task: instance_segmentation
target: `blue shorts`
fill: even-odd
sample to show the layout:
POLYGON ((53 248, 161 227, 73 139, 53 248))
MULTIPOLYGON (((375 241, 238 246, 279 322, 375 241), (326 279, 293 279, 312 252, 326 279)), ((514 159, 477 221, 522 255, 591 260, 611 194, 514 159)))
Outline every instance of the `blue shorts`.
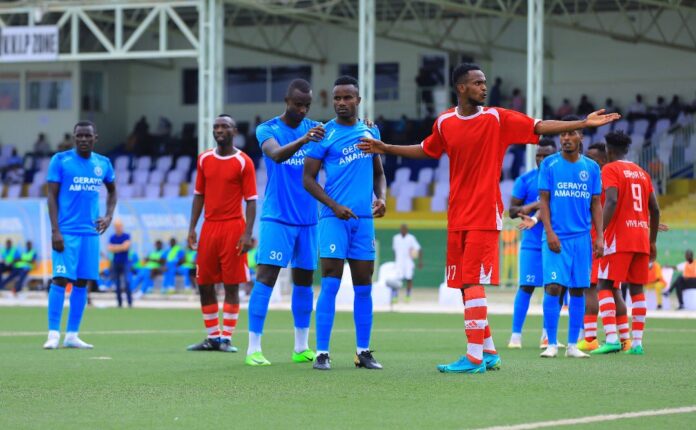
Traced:
POLYGON ((317 226, 293 226, 271 221, 261 221, 259 232, 260 239, 257 254, 257 264, 261 264, 285 267, 290 263, 292 268, 297 268, 307 270, 316 270, 317 264, 317 226))
POLYGON ((575 237, 560 239, 561 245, 561 253, 555 253, 548 248, 547 242, 545 236, 542 242, 542 257, 544 285, 557 284, 570 288, 588 288, 590 285, 590 276, 592 261, 592 246, 590 234, 582 234, 575 237))
POLYGON ((96 280, 99 278, 99 265, 100 261, 99 242, 99 235, 83 235, 63 234, 64 244, 64 248, 63 252, 52 251, 52 263, 53 277, 62 277, 74 281, 79 279, 96 280))
POLYGON ((335 217, 326 217, 319 220, 319 246, 320 250, 319 254, 321 258, 353 259, 358 260, 374 261, 375 257, 375 243, 374 222, 372 218, 362 218, 358 219, 342 220, 335 217))
POLYGON ((543 286, 542 255, 541 249, 521 248, 519 254, 519 286, 531 286, 538 287, 543 286))

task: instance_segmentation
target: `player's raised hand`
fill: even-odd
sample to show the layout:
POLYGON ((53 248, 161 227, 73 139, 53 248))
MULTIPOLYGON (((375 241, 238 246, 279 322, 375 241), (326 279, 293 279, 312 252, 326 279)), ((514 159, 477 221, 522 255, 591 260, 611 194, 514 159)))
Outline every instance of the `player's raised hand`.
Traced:
POLYGON ((324 137, 325 130, 322 124, 320 124, 310 129, 304 136, 305 143, 309 143, 311 141, 316 142, 321 141, 324 137))
POLYGON ((379 140, 372 138, 366 137, 362 137, 359 144, 356 146, 360 149, 365 153, 382 154, 386 153, 386 144, 379 140))
POLYGON ((238 256, 248 252, 253 246, 253 242, 251 234, 244 232, 240 238, 236 246, 238 252, 238 256))
POLYGON ((621 118, 621 114, 615 113, 605 114, 605 109, 600 109, 600 110, 590 113, 585 120, 587 127, 598 127, 617 120, 621 118))
POLYGON ((522 211, 519 212, 519 216, 521 219, 521 221, 517 228, 521 231, 526 230, 533 228, 536 224, 535 220, 531 217, 527 215, 522 213, 522 211))
POLYGON ((190 230, 187 238, 188 244, 193 250, 197 250, 198 245, 197 240, 197 234, 195 230, 190 230))
POLYGON ((64 240, 62 234, 57 230, 52 232, 52 238, 51 236, 52 244, 52 249, 57 252, 63 252, 64 250, 64 240))
POLYGON ((560 253, 561 251, 561 244, 559 239, 555 232, 551 231, 551 232, 547 234, 547 244, 550 250, 556 253, 560 253))
POLYGON ((96 229, 99 234, 103 234, 112 222, 112 217, 107 215, 105 216, 97 219, 96 224, 96 229))
POLYGON ((372 204, 372 213, 375 218, 379 218, 384 217, 384 216, 386 212, 386 205, 383 199, 376 199, 372 204))
POLYGON ((599 258, 603 256, 604 252, 604 248, 603 237, 598 237, 594 240, 593 245, 593 253, 595 257, 595 258, 599 258))
POLYGON ((332 209, 337 218, 344 220, 348 220, 352 218, 358 219, 358 217, 353 213, 351 209, 346 206, 339 205, 335 205, 337 206, 333 208, 332 209))
POLYGON ((665 224, 661 223, 659 223, 658 226, 658 231, 661 232, 666 232, 670 230, 669 226, 665 224))

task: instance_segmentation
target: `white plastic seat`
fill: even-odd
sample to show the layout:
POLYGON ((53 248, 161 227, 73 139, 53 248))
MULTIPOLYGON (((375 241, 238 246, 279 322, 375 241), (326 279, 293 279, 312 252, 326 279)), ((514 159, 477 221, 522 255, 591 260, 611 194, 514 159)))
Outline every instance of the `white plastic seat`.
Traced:
POLYGON ((177 158, 176 163, 174 170, 181 171, 185 173, 183 174, 187 173, 190 168, 192 160, 191 156, 186 155, 182 155, 177 158))
POLYGON ((135 170, 142 171, 149 171, 151 167, 152 161, 150 156, 142 156, 138 158, 137 159, 135 163, 135 170))
POLYGON ((407 212, 412 211, 413 207, 413 197, 415 196, 416 188, 416 184, 411 182, 407 182, 400 187, 399 193, 396 197, 396 212, 407 212))
POLYGON ((21 194, 22 188, 22 184, 12 184, 8 186, 7 191, 7 198, 19 198, 21 194))
POLYGON ((165 172, 169 170, 171 168, 173 161, 173 157, 170 155, 165 155, 158 157, 155 163, 155 171, 165 172))
POLYGON ((164 181, 165 172, 163 171, 157 170, 153 170, 150 174, 150 175, 148 179, 148 183, 153 184, 161 185, 164 181))
POLYGON ((145 170, 137 170, 133 172, 132 177, 132 183, 135 184, 146 184, 148 183, 149 175, 149 171, 145 170))
POLYGON ((130 174, 130 172, 126 170, 127 171, 117 171, 115 174, 115 181, 117 185, 125 185, 130 183, 131 172, 130 174))
POLYGON ((184 180, 185 172, 178 170, 172 170, 166 173, 166 181, 164 181, 168 184, 180 184, 185 181, 184 180))
POLYGON ((649 121, 645 119, 639 119, 633 122, 633 127, 632 134, 637 135, 645 136, 649 127, 649 121))
POLYGON ((167 183, 169 184, 164 184, 162 188, 162 197, 179 197, 180 193, 180 186, 179 184, 175 184, 167 183))
POLYGON ((117 157, 114 161, 114 170, 118 172, 119 171, 125 171, 129 170, 129 157, 125 155, 122 155, 117 157))
POLYGON ((671 125, 670 120, 666 118, 665 118, 658 120, 655 125, 655 129, 653 133, 653 136, 659 136, 668 131, 671 125))
POLYGON ((144 197, 147 198, 159 198, 161 194, 161 185, 157 184, 149 184, 145 186, 145 192, 144 197))
POLYGON ((119 199, 126 199, 133 198, 135 193, 134 192, 134 188, 133 186, 128 184, 123 184, 125 185, 118 186, 117 189, 117 194, 119 199))

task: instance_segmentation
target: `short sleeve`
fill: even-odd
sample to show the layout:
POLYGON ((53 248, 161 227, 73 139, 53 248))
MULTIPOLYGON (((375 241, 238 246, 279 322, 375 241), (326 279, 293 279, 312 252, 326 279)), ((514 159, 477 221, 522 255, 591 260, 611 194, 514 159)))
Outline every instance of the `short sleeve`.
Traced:
POLYGON ((524 201, 527 195, 527 185, 522 176, 516 178, 514 182, 512 193, 512 197, 524 201))
POLYGON ((314 142, 309 148, 306 154, 306 157, 315 158, 313 159, 323 160, 326 156, 328 149, 328 143, 325 137, 324 139, 318 142, 314 142))
POLYGON ((440 120, 439 118, 435 120, 432 129, 431 134, 424 139, 421 143, 421 147, 422 147, 424 151, 429 157, 439 159, 446 151, 444 142, 442 138, 440 129, 438 125, 440 120))
POLYGON ((62 164, 57 154, 51 158, 48 169, 47 178, 47 182, 53 182, 60 183, 62 180, 62 164))
POLYGON ((550 191, 551 187, 552 180, 551 179, 551 172, 548 166, 548 162, 549 158, 546 158, 541 164, 539 168, 538 183, 538 190, 550 191))
POLYGON ((534 131, 536 120, 522 113, 506 109, 496 108, 499 114, 500 124, 500 137, 502 145, 506 147, 511 144, 537 144, 540 137, 534 131))
POLYGON ((604 189, 607 189, 612 187, 619 188, 619 181, 616 174, 616 170, 609 166, 602 169, 601 173, 602 181, 604 189))
POLYGON ((204 170, 202 162, 202 156, 198 157, 197 167, 196 180, 195 184, 194 193, 195 194, 203 195, 205 192, 205 179, 204 170))
POLYGON ((111 237, 110 235, 109 243, 112 244, 117 244, 116 235, 112 235, 111 237))
POLYGON ((372 135, 374 139, 381 140, 381 134, 379 129, 377 125, 374 125, 369 131, 372 135))
POLYGON ((258 196, 257 194, 255 168, 252 160, 244 154, 243 155, 245 162, 242 172, 242 187, 243 195, 245 200, 256 200, 258 196))
POLYGON ((602 174, 600 169, 598 165, 593 162, 592 168, 594 172, 593 173, 592 195, 601 195, 602 191, 602 174))
POLYGON ((418 241, 415 236, 411 236, 412 240, 412 246, 416 251, 420 251, 421 249, 421 247, 418 241))
POLYGON ((272 132, 271 127, 265 123, 260 125, 256 129, 256 138, 260 147, 262 146, 264 142, 271 138, 275 138, 275 136, 272 132))
POLYGON ((106 167, 103 181, 106 183, 113 183, 115 180, 115 175, 114 171, 113 166, 109 158, 105 159, 105 163, 106 167))

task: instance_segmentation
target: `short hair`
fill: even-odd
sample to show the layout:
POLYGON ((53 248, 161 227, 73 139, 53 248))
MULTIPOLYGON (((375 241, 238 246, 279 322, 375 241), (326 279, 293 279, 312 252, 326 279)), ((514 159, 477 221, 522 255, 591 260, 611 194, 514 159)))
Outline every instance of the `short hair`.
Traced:
POLYGON ((451 82, 453 86, 457 85, 460 78, 467 75, 469 71, 474 70, 481 70, 481 68, 478 64, 472 63, 461 63, 453 69, 451 77, 451 82))
POLYGON ((309 94, 311 91, 311 86, 309 82, 303 79, 293 79, 290 83, 287 89, 286 96, 290 96, 295 90, 299 91, 304 94, 309 94))
MULTIPOLYGON (((561 118, 562 121, 580 121, 583 119, 578 116, 574 114, 568 114, 570 115, 566 115, 561 118)), ((579 132, 584 134, 584 128, 581 128, 576 130, 579 131, 579 132)))
POLYGON ((217 115, 217 118, 229 118, 235 128, 237 127, 236 122, 234 118, 231 115, 224 113, 217 115))
POLYGON ((605 135, 607 146, 618 149, 624 153, 628 151, 628 147, 630 146, 632 142, 630 136, 619 130, 610 132, 605 135))
POLYGON ((357 88, 359 88, 358 81, 355 77, 348 75, 343 75, 336 79, 334 83, 334 86, 345 85, 352 85, 356 87, 357 88))
POLYGON ((592 144, 588 147, 588 151, 593 149, 598 151, 599 152, 604 155, 606 155, 606 148, 605 144, 600 142, 597 142, 592 144))
POLYGON ((539 147, 552 147, 557 150, 557 146, 555 140, 551 138, 545 137, 541 139, 540 140, 538 144, 539 147))
POLYGON ((97 128, 96 130, 96 126, 92 121, 86 120, 79 120, 75 125, 73 129, 73 134, 77 128, 80 127, 92 127, 93 130, 96 134, 97 128))

